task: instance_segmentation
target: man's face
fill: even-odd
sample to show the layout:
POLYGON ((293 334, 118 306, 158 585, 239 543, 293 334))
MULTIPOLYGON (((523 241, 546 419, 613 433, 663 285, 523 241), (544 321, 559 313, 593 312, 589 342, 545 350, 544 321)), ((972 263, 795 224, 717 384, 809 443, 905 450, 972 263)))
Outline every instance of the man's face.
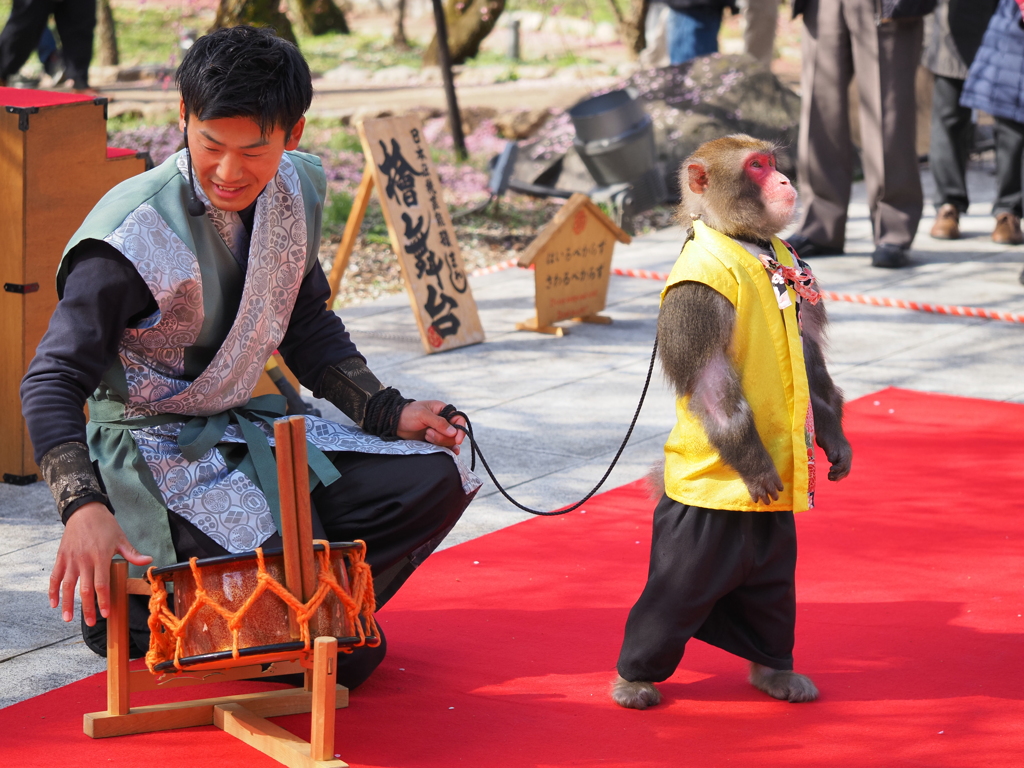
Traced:
MULTIPOLYGON (((304 118, 300 119, 288 136, 281 127, 276 127, 266 135, 262 135, 258 124, 249 117, 220 118, 202 121, 193 115, 187 120, 187 139, 196 178, 212 204, 223 211, 241 211, 253 203, 264 188, 276 175, 283 151, 297 149, 304 127, 304 118)), ((186 131, 186 107, 181 101, 179 128, 186 131)))

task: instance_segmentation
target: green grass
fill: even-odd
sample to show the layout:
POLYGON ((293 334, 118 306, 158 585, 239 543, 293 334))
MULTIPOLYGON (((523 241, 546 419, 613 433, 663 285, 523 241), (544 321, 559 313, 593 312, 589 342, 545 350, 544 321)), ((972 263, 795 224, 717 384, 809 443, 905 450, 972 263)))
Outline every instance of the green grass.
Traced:
POLYGON ((324 234, 328 236, 340 236, 343 231, 353 205, 353 196, 346 192, 329 190, 328 199, 323 212, 322 227, 324 234))
POLYGON ((407 51, 397 50, 388 38, 378 38, 360 34, 357 30, 349 35, 330 33, 319 36, 298 36, 299 47, 314 73, 322 73, 344 64, 364 69, 374 70, 402 65, 418 69, 422 64, 422 49, 414 47, 407 51))
POLYGON ((342 151, 360 153, 363 151, 360 139, 356 131, 350 128, 342 127, 333 131, 327 143, 329 149, 336 151, 342 151))
MULTIPOLYGON (((113 9, 117 30, 120 63, 125 66, 152 65, 174 66, 180 60, 179 37, 183 31, 190 30, 200 34, 205 33, 213 23, 213 11, 194 11, 187 5, 162 8, 140 4, 134 0, 114 0, 113 9)), ((349 35, 330 33, 319 36, 298 36, 299 45, 313 72, 321 74, 342 64, 373 70, 401 65, 417 68, 422 67, 423 48, 415 45, 408 51, 397 50, 390 41, 390 35, 374 37, 359 33, 359 20, 354 18, 355 31, 349 35)), ((558 15, 599 21, 615 21, 605 0, 514 0, 506 4, 506 11, 531 10, 551 15, 553 8, 559 7, 558 15)), ((509 62, 502 53, 485 51, 465 64, 470 67, 504 64, 509 62)), ((557 57, 547 57, 539 62, 561 67, 589 63, 590 59, 567 52, 557 57)), ((24 71, 29 74, 41 72, 38 60, 32 55, 24 71)), ((0 0, 0 19, 6 20, 11 8, 11 0, 0 0)), ((628 0, 616 0, 624 10, 628 0)), ((514 68, 510 68, 510 80, 515 79, 514 68)))

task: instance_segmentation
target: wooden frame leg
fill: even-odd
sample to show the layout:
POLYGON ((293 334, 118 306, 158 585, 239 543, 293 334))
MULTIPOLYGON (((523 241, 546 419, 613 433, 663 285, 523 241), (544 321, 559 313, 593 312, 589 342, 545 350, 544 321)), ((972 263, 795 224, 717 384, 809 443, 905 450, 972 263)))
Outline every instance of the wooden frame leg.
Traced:
POLYGON ((516 330, 524 330, 547 334, 557 337, 561 337, 568 333, 567 329, 557 326, 539 326, 536 315, 526 321, 516 323, 516 330))
POLYGON ((318 637, 314 643, 314 659, 310 747, 310 755, 313 760, 330 760, 334 757, 335 739, 336 660, 337 652, 337 640, 333 637, 318 637))
POLYGON ((331 293, 328 302, 328 310, 333 309, 344 273, 348 266, 353 249, 360 230, 374 185, 374 168, 368 164, 364 170, 363 176, 353 202, 353 206, 347 219, 341 242, 336 252, 330 275, 328 281, 331 293))
POLYGON ((613 322, 612 318, 605 315, 597 314, 591 314, 578 317, 574 319, 580 322, 595 324, 610 324, 613 322))
POLYGON ((111 603, 107 621, 107 713, 112 716, 127 715, 130 709, 129 664, 128 599, 127 589, 128 573, 128 562, 120 557, 116 557, 112 560, 110 574, 110 593, 111 603))

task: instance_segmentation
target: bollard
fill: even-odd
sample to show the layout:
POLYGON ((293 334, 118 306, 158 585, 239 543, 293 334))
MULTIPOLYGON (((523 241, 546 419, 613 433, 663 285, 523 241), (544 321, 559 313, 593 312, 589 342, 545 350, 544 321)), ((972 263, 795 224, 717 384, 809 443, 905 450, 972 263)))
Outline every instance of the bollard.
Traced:
POLYGON ((520 49, 520 19, 514 18, 509 21, 509 37, 508 58, 517 62, 521 60, 520 49))

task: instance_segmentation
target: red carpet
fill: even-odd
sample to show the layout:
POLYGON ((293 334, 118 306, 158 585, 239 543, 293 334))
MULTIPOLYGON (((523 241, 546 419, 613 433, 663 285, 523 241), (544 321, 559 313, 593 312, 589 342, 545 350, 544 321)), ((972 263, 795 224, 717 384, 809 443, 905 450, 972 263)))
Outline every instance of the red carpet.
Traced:
MULTIPOLYGON (((397 768, 608 766, 1024 766, 1024 499, 1024 406, 888 390, 851 403, 846 424, 855 449, 854 472, 846 481, 820 488, 818 509, 798 517, 800 544, 797 668, 811 675, 823 693, 818 703, 795 705, 770 700, 745 683, 745 663, 695 640, 674 677, 661 686, 666 703, 646 712, 620 710, 607 697, 626 613, 644 584, 652 505, 637 483, 601 495, 579 512, 555 519, 535 519, 435 555, 381 615, 391 648, 386 663, 338 715, 337 752, 354 766, 397 768)), ((0 761, 5 766, 272 766, 277 764, 211 727, 93 741, 81 734, 81 714, 104 708, 103 676, 97 676, 0 711, 0 761)), ((308 716, 277 720, 301 736, 308 736, 308 716)))

